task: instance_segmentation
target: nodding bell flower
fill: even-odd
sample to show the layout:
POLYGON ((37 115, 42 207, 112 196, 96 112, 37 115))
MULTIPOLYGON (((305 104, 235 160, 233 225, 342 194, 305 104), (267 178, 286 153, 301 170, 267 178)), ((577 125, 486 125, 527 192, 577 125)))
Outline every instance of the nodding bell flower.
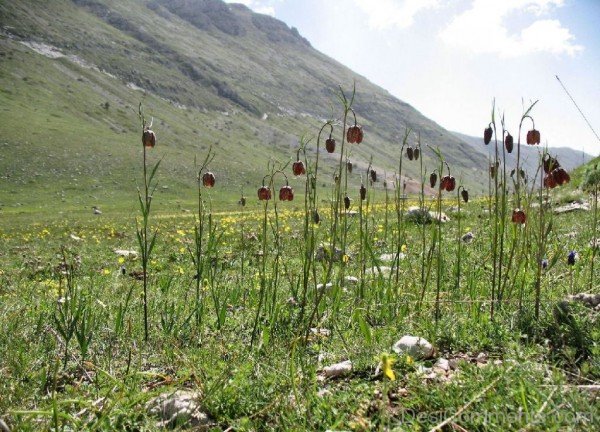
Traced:
POLYGON ((365 184, 361 184, 359 192, 361 200, 365 200, 366 198, 366 193, 367 191, 365 186, 363 185, 365 184))
POLYGON ((512 215, 512 222, 517 224, 521 224, 521 225, 526 223, 526 215, 524 211, 519 209, 514 209, 512 215))
POLYGON ((491 126, 487 126, 489 127, 484 130, 484 142, 487 146, 491 141, 493 133, 493 130, 491 126))
POLYGON ((578 257, 577 253, 574 251, 570 251, 567 258, 567 264, 571 266, 572 266, 575 264, 578 257))
POLYGON ((146 148, 154 148, 156 143, 156 137, 155 133, 151 130, 150 129, 146 129, 143 133, 142 138, 143 146, 146 148))
POLYGON ((551 175, 557 185, 562 185, 568 183, 570 180, 570 175, 561 167, 554 169, 551 173, 551 175))
POLYGON ((540 132, 537 130, 533 129, 529 131, 528 132, 526 136, 526 141, 528 145, 531 145, 540 144, 540 132))
POLYGON ((420 155, 420 151, 419 147, 415 147, 413 154, 414 158, 414 160, 418 160, 420 155))
POLYGON ((346 164, 347 170, 350 173, 352 173, 353 169, 353 165, 352 162, 348 161, 346 164))
POLYGON ((551 189, 555 188, 557 185, 556 181, 555 181, 553 176, 550 174, 546 174, 543 181, 544 183, 544 187, 551 189))
POLYGON ((377 174, 375 170, 371 169, 370 172, 371 181, 373 182, 377 182, 377 174))
POLYGON ((328 153, 332 153, 335 151, 336 143, 335 138, 334 140, 331 136, 326 140, 325 145, 326 150, 328 153))
POLYGON ((456 185, 456 181, 454 177, 450 175, 445 175, 447 176, 442 177, 440 182, 440 186, 441 190, 445 190, 449 192, 453 191, 455 189, 456 185))
POLYGON ((293 201, 294 196, 293 191, 293 190, 289 185, 285 185, 280 188, 279 195, 279 199, 282 201, 293 201))
POLYGON ((464 202, 467 203, 469 200, 469 194, 467 190, 463 189, 461 192, 461 195, 464 202))
POLYGON ((202 182, 204 187, 211 188, 215 185, 215 177, 213 173, 211 172, 206 172, 202 177, 202 182))
POLYGON ((259 200, 264 201, 262 200, 267 200, 267 201, 271 199, 272 195, 271 196, 271 191, 269 187, 263 185, 263 186, 258 189, 258 196, 259 200))
POLYGON ((363 138, 363 132, 362 127, 358 125, 355 123, 354 125, 349 127, 347 131, 347 141, 350 143, 354 143, 359 144, 362 142, 363 138))
MULTIPOLYGON (((349 196, 346 195, 344 198, 344 206, 345 210, 347 210, 349 209, 351 204, 351 200, 349 196)), ((366 194, 366 191, 365 192, 366 194)))
POLYGON ((242 195, 239 201, 238 202, 243 208, 246 204, 246 197, 242 195))
POLYGON ((430 184, 431 188, 434 188, 437 182, 437 174, 434 172, 433 171, 430 175, 430 184))
POLYGON ((304 164, 301 160, 298 160, 292 164, 292 170, 294 175, 297 176, 303 175, 307 172, 306 171, 304 164))
POLYGON ((504 142, 506 150, 508 153, 512 153, 514 145, 514 140, 511 134, 507 132, 507 134, 505 138, 505 142, 504 142))
POLYGON ((541 266, 543 270, 547 269, 548 265, 548 260, 546 259, 542 259, 541 262, 541 266))
POLYGON ((409 146, 406 151, 408 159, 411 161, 414 159, 414 152, 413 148, 409 146))

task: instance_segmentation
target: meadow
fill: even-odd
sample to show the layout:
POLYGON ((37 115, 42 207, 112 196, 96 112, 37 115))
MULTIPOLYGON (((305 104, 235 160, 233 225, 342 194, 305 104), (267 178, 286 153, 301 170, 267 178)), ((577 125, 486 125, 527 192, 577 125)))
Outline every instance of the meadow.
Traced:
POLYGON ((418 131, 407 131, 397 146, 398 169, 391 183, 366 160, 361 172, 348 163, 354 147, 364 145, 359 113, 353 111, 354 95, 339 91, 340 118, 327 121, 311 136, 302 136, 299 149, 286 161, 266 160, 263 182, 224 209, 219 208, 219 172, 211 172, 212 148, 196 159, 197 196, 186 199, 191 212, 155 210, 162 166, 151 154, 159 144, 140 105, 142 142, 131 143, 139 150, 139 211, 135 214, 85 214, 46 219, 41 212, 22 218, 1 216, 0 327, 0 417, 14 430, 161 430, 167 428, 217 430, 599 430, 598 383, 600 376, 598 308, 568 299, 571 294, 598 293, 600 274, 597 263, 597 195, 600 177, 594 165, 574 176, 581 188, 572 188, 568 175, 536 140, 532 106, 524 111, 515 140, 507 138, 504 122, 494 113, 480 145, 496 146, 488 177, 479 181, 488 194, 470 196, 440 151, 421 142, 418 131), (539 170, 531 179, 516 166, 506 166, 506 153, 527 145, 539 145, 539 170), (167 409, 153 410, 157 395, 183 395, 193 400, 192 408, 161 418, 167 409), (321 187, 318 156, 330 151, 337 159, 334 181, 321 187), (406 334, 423 338, 433 346, 427 352, 404 350, 395 343, 406 334), (401 174, 409 163, 420 172, 421 190, 408 194, 401 174), (557 214, 557 207, 577 196, 588 209, 557 214), (433 167, 423 165, 423 152, 439 162, 433 167), (330 142, 332 130, 342 130, 338 143, 330 142))

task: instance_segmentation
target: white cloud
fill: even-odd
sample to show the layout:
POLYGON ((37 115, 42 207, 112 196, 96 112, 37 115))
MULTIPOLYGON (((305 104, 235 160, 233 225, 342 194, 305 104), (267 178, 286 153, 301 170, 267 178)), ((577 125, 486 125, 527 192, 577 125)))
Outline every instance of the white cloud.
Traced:
POLYGON ((413 24, 415 15, 424 10, 435 7, 439 4, 439 0, 379 0, 375 1, 371 0, 354 0, 355 4, 368 16, 369 27, 377 29, 384 29, 392 27, 396 27, 402 29, 408 28, 413 24))
POLYGON ((573 55, 584 49, 581 45, 577 45, 571 32, 555 19, 536 19, 532 24, 518 32, 511 34, 506 26, 507 18, 509 14, 516 12, 533 15, 537 18, 551 13, 553 9, 563 5, 563 0, 474 0, 470 9, 456 16, 440 34, 441 39, 448 45, 468 50, 477 53, 494 53, 506 57, 516 57, 538 52, 573 55))

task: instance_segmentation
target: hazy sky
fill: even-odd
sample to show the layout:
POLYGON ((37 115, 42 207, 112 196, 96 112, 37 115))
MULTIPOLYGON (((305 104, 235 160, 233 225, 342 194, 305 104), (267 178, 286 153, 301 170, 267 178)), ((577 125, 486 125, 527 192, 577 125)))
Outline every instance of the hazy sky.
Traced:
POLYGON ((516 137, 523 104, 540 99, 532 114, 544 141, 550 146, 569 146, 596 155, 600 153, 600 144, 556 79, 558 75, 596 131, 600 135, 600 0, 236 0, 256 11, 272 15, 294 27, 317 49, 339 61, 412 106, 447 129, 479 136, 490 121, 492 99, 496 97, 496 104, 505 114, 509 131, 516 137))

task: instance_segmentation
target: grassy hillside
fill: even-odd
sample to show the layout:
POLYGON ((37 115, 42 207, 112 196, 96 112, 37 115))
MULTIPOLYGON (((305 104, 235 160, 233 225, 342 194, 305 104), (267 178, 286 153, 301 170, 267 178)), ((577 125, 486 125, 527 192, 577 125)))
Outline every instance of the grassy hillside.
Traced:
MULTIPOLYGON (((184 208, 194 195, 194 157, 202 158, 211 145, 217 155, 211 168, 217 173, 218 189, 213 199, 234 205, 242 190, 252 197, 271 157, 285 162, 294 157, 301 136, 314 137, 323 120, 341 115, 337 94, 339 83, 348 93, 356 82, 357 93, 354 107, 365 130, 365 142, 354 148, 351 158, 359 168, 352 179, 356 183, 371 157, 377 170, 392 176, 398 165, 400 139, 406 126, 419 133, 424 144, 440 148, 454 171, 469 187, 485 172, 487 157, 395 97, 316 50, 294 29, 269 16, 255 14, 242 5, 228 5, 218 0, 119 0, 48 0, 42 9, 36 0, 26 0, 0 3, 0 144, 2 148, 0 202, 3 212, 11 214, 44 208, 48 211, 89 211, 90 205, 126 210, 135 205, 136 182, 140 177, 141 152, 137 105, 142 100, 148 117, 153 117, 159 143, 151 158, 164 158, 160 173, 162 187, 157 205, 172 209, 184 208)), ((403 165, 408 177, 417 177, 416 164, 403 165)), ((325 158, 323 169, 333 172, 334 157, 325 158)), ((424 151, 426 166, 433 167, 431 150, 424 151)), ((340 140, 341 127, 337 127, 334 136, 340 140)))

